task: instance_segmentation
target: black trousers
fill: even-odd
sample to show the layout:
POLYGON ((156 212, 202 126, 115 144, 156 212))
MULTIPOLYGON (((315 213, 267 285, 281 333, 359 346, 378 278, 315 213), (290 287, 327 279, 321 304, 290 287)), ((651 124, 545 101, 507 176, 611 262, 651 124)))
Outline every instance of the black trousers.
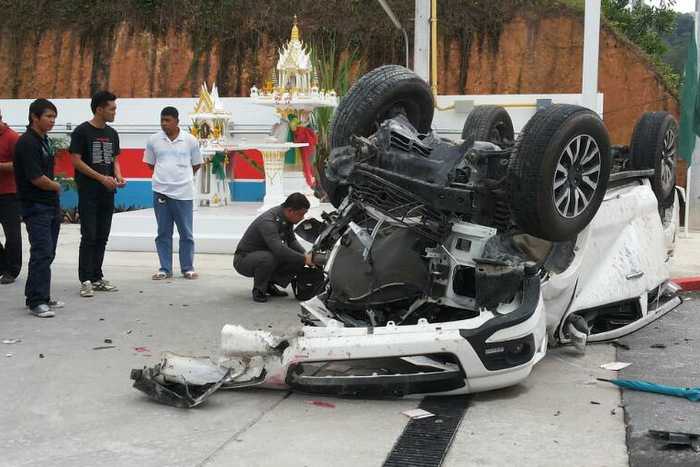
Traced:
POLYGON ((0 223, 3 229, 5 238, 5 244, 0 243, 0 275, 6 274, 15 278, 20 274, 22 263, 21 215, 20 204, 15 194, 4 194, 0 196, 0 223))
POLYGON ((109 237, 114 207, 114 194, 100 185, 79 189, 79 201, 78 205, 81 227, 81 240, 79 250, 79 266, 78 273, 80 282, 90 281, 95 282, 103 278, 102 269, 106 245, 109 237))
POLYGON ((283 262, 279 260, 269 251, 256 251, 248 253, 239 253, 234 256, 234 269, 241 275, 254 278, 254 288, 264 291, 266 291, 270 282, 285 287, 294 279, 303 268, 303 264, 283 262))
POLYGON ((25 289, 26 305, 33 307, 42 304, 48 304, 50 299, 51 265, 55 257, 57 243, 62 218, 60 208, 56 206, 51 206, 38 203, 29 203, 22 206, 22 215, 28 235, 30 246, 30 255, 27 279, 25 289))

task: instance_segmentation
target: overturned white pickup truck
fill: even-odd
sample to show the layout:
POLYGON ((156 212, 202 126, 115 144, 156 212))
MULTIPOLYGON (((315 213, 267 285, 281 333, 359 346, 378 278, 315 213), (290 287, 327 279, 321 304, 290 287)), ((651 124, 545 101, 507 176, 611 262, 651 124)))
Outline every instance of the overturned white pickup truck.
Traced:
POLYGON ((156 400, 185 408, 198 405, 217 389, 260 386, 355 397, 400 397, 413 394, 460 394, 501 388, 523 381, 550 346, 613 339, 639 329, 680 304, 676 286, 668 280, 678 223, 680 199, 675 184, 676 121, 666 112, 647 113, 637 123, 630 146, 610 146, 606 129, 596 113, 575 105, 552 105, 535 113, 516 138, 506 109, 494 106, 476 106, 465 122, 461 144, 432 134, 433 99, 426 83, 407 69, 392 65, 378 68, 359 79, 339 105, 332 126, 332 154, 321 182, 337 210, 320 220, 308 219, 297 228, 297 234, 312 243, 316 262, 326 264, 321 280, 297 286, 314 295, 301 303, 302 328, 293 336, 277 336, 232 325, 223 327, 220 354, 216 360, 165 353, 157 366, 132 371, 134 386, 156 400))

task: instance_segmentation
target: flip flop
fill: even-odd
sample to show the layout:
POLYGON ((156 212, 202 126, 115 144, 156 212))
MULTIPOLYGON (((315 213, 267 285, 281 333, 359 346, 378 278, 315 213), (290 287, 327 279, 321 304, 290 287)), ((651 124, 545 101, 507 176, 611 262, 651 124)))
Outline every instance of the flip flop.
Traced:
POLYGON ((152 275, 152 280, 162 280, 167 279, 172 277, 172 274, 169 274, 163 271, 158 271, 158 272, 152 275))

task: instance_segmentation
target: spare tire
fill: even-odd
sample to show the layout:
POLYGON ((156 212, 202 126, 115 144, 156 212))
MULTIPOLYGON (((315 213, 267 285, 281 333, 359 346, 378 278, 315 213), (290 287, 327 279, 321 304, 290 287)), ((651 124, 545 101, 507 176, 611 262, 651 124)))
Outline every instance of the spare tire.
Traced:
POLYGON ((529 120, 519 135, 509 162, 508 180, 511 209, 516 224, 528 234, 551 241, 563 241, 572 239, 589 224, 601 204, 607 187, 611 165, 609 136, 603 123, 596 113, 584 107, 566 104, 557 104, 539 111, 529 120))
POLYGON ((645 112, 635 126, 630 146, 631 158, 630 162, 631 168, 637 170, 654 169, 654 175, 651 179, 652 188, 657 198, 660 210, 673 204, 676 178, 676 159, 678 126, 675 119, 669 112, 645 112))
POLYGON ((434 109, 433 98, 429 85, 416 74, 407 68, 397 65, 384 65, 369 72, 360 78, 341 99, 333 118, 330 129, 331 139, 331 149, 349 144, 351 135, 367 137, 374 133, 382 122, 402 113, 421 134, 430 132, 434 109))
POLYGON ((469 114, 464 124, 462 134, 462 138, 468 147, 472 146, 475 141, 485 141, 493 143, 502 148, 513 145, 514 137, 514 131, 512 121, 506 109, 500 106, 492 105, 482 105, 480 106, 475 106, 469 114))

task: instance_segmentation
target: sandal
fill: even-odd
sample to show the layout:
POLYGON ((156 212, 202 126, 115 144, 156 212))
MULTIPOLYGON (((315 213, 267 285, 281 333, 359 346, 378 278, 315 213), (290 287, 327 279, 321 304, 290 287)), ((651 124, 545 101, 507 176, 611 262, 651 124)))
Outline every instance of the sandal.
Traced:
POLYGON ((185 279, 192 280, 198 279, 198 273, 197 273, 194 271, 188 271, 183 273, 183 276, 185 279))
POLYGON ((172 277, 172 274, 167 273, 163 271, 158 271, 158 272, 152 275, 152 280, 162 280, 167 279, 172 277))

